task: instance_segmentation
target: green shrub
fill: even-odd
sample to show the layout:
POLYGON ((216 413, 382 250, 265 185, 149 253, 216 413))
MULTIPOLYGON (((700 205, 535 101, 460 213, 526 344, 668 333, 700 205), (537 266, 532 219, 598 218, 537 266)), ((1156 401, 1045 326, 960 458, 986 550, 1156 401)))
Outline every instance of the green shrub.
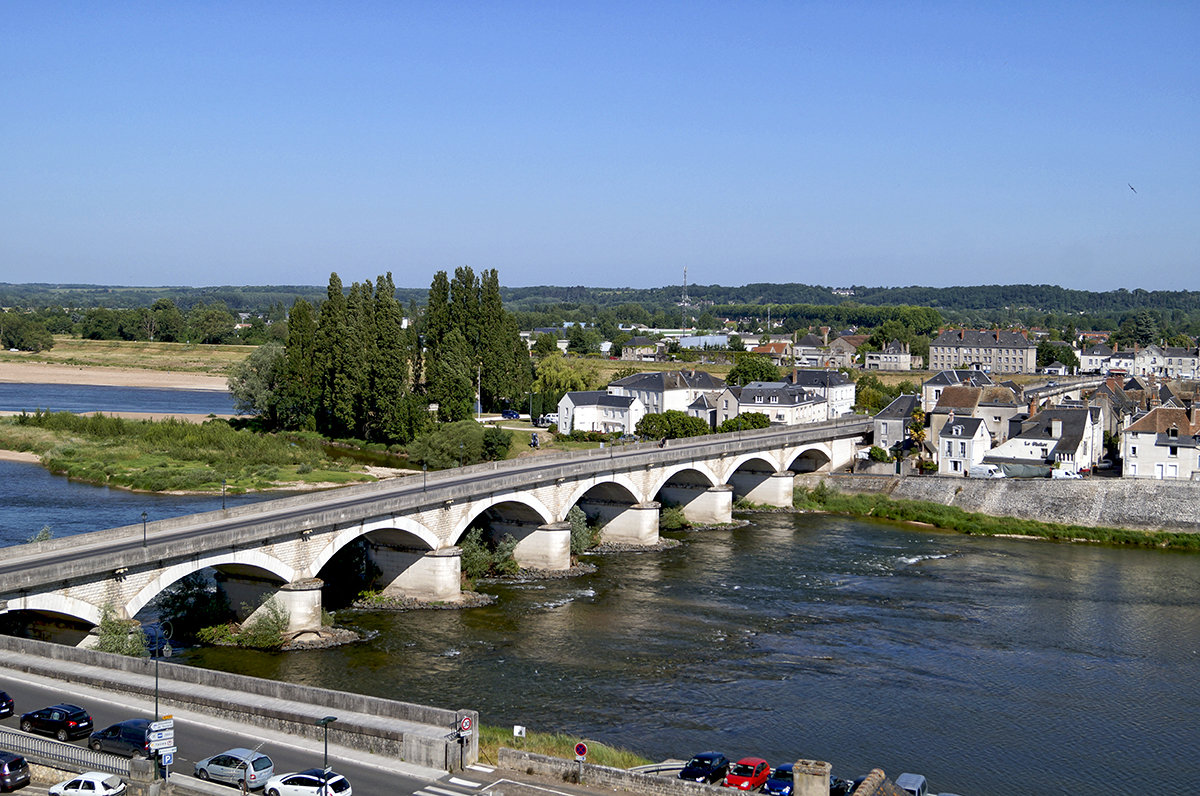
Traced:
POLYGON ((664 506, 661 512, 659 522, 659 526, 661 530, 678 530, 690 527, 681 507, 675 506, 664 506))
POLYGON ((111 605, 106 605, 102 608, 101 621, 97 628, 97 643, 95 648, 100 651, 135 657, 148 657, 149 655, 145 637, 137 620, 120 620, 111 605))

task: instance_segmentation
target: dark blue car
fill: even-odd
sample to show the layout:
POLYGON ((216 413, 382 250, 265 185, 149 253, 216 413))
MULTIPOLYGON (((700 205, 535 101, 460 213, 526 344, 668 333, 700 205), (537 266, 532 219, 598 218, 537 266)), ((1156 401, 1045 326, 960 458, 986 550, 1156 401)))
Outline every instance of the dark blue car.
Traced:
POLYGON ((710 751, 698 754, 692 757, 679 773, 678 778, 691 781, 706 783, 719 783, 726 777, 729 767, 729 760, 722 754, 710 751))
POLYGON ((501 418, 509 420, 515 420, 519 419, 520 415, 518 411, 510 409, 506 409, 501 411, 501 418))
POLYGON ((779 766, 773 770, 763 786, 762 791, 771 796, 791 796, 793 789, 793 764, 787 763, 779 766))

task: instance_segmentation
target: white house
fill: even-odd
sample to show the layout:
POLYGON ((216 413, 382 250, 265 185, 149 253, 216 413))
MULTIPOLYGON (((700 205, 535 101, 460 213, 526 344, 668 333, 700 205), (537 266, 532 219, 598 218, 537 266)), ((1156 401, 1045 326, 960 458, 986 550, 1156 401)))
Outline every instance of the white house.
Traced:
POLYGON ((725 387, 724 381, 700 370, 685 371, 649 372, 635 374, 613 381, 608 385, 607 392, 611 395, 636 397, 644 404, 646 414, 658 414, 671 409, 686 412, 696 398, 707 392, 718 392, 725 387))
POLYGON ((1167 480, 1200 480, 1200 412, 1194 404, 1190 411, 1176 407, 1157 407, 1126 427, 1121 437, 1123 465, 1122 477, 1167 480))
POLYGON ((716 399, 716 424, 720 425, 726 420, 742 414, 754 412, 764 414, 773 425, 795 425, 818 422, 827 419, 826 400, 814 392, 781 381, 777 382, 752 382, 742 387, 727 387, 716 399))
POLYGON ((889 450, 898 445, 903 446, 908 440, 908 427, 911 423, 913 411, 920 406, 920 398, 914 394, 901 394, 875 416, 874 423, 874 444, 885 450, 889 450))
POLYGON ((852 413, 855 400, 855 384, 839 372, 827 370, 815 370, 793 369, 786 379, 788 383, 804 388, 807 392, 812 392, 825 399, 826 405, 826 419, 832 419, 842 415, 852 413))
POLYGON ((938 403, 944 390, 952 386, 968 386, 973 387, 990 386, 995 384, 988 374, 977 370, 945 370, 936 374, 923 383, 921 398, 922 409, 926 412, 930 412, 938 403))
POLYGON ((1099 413, 1087 407, 1072 408, 1050 407, 1022 422, 1021 432, 991 450, 984 458, 983 462, 1001 464, 1010 475, 1046 476, 1054 466, 1071 472, 1092 468, 1103 451, 1103 426, 1099 419, 1099 413))
POLYGON ((566 393, 558 404, 559 428, 566 432, 578 430, 611 433, 633 433, 637 423, 645 414, 644 404, 636 397, 611 395, 604 391, 577 391, 566 393))
POLYGON ((982 463, 985 454, 991 449, 991 438, 982 419, 971 417, 957 417, 952 415, 941 429, 936 444, 938 455, 938 472, 942 475, 965 476, 971 465, 982 463))

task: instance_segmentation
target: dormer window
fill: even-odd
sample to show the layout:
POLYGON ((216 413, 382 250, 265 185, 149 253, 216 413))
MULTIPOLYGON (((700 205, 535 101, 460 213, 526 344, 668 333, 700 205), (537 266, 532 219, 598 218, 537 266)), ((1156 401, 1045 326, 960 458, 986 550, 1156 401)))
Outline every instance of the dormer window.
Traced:
POLYGON ((1167 433, 1169 439, 1178 439, 1178 429, 1174 426, 1172 426, 1167 433))
POLYGON ((763 396, 759 395, 758 395, 756 396, 755 397, 755 404, 759 404, 763 403, 763 396))

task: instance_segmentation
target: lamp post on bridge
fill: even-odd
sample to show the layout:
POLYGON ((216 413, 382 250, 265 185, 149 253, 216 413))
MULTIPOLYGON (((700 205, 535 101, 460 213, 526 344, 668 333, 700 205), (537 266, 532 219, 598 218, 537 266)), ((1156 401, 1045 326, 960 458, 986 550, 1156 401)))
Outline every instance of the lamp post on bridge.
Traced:
POLYGON ((141 514, 143 525, 143 547, 147 547, 147 521, 148 515, 146 511, 143 511, 141 514))
POLYGON ((327 796, 328 780, 329 769, 328 762, 328 726, 339 719, 335 716, 327 716, 316 721, 316 724, 322 727, 324 732, 324 749, 321 792, 321 796, 327 796))

